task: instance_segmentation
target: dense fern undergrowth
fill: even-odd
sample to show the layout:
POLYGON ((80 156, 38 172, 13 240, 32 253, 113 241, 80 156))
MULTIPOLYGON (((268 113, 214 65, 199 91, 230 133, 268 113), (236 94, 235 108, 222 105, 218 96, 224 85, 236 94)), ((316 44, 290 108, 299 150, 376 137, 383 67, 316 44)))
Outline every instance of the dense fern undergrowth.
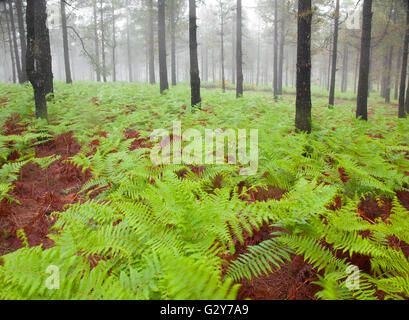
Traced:
MULTIPOLYGON (((11 195, 22 166, 34 161, 44 168, 58 160, 58 156, 36 159, 33 147, 71 131, 81 147, 81 152, 67 160, 83 170, 91 169, 92 177, 80 190, 82 201, 67 207, 65 211, 52 213, 57 219, 49 235, 55 246, 45 250, 40 246, 33 247, 25 240, 25 247, 0 258, 0 299, 236 299, 242 281, 274 272, 295 255, 301 255, 318 273, 319 299, 404 299, 409 297, 409 260, 399 244, 409 243, 409 211, 397 197, 397 192, 407 192, 409 181, 409 120, 397 120, 395 108, 383 105, 375 98, 371 99, 372 112, 369 122, 354 120, 354 101, 344 102, 331 111, 326 106, 326 99, 314 98, 314 131, 310 136, 293 132, 294 96, 285 96, 275 103, 270 93, 249 93, 241 100, 234 99, 234 93, 211 90, 203 91, 203 111, 192 112, 188 106, 190 98, 188 88, 184 86, 173 87, 165 96, 159 95, 156 87, 142 84, 96 84, 88 82, 79 82, 71 86, 57 82, 54 100, 49 102, 49 125, 33 119, 32 91, 28 86, 0 84, 0 125, 4 134, 0 136, 0 197, 2 201, 16 201, 11 195), (150 159, 149 137, 153 129, 171 129, 174 120, 182 120, 183 128, 212 129, 222 128, 259 129, 259 169, 255 176, 242 176, 238 174, 239 167, 230 165, 193 166, 177 165, 155 166, 150 159), (369 256, 370 270, 361 270, 360 289, 348 289, 348 269, 353 264, 352 255, 369 256), (382 202, 391 201, 391 213, 388 217, 371 219, 361 214, 360 203, 366 199, 375 199, 382 207, 382 202), (237 246, 244 243, 244 234, 250 234, 266 225, 272 225, 272 237, 257 245, 248 247, 245 253, 235 255, 237 246), (271 187, 286 191, 282 199, 266 199, 256 202, 251 195, 257 190, 271 187), (5 123, 15 114, 21 115, 18 122, 26 128, 20 135, 5 135, 5 123), (50 275, 47 271, 51 265, 59 267, 59 290, 49 290, 45 284, 50 275), (135 139, 128 139, 123 133, 130 130, 140 133, 136 139, 147 139, 147 143, 137 148, 130 148, 135 139), (20 157, 14 161, 7 160, 16 149, 20 157)), ((24 231, 19 234, 24 241, 24 231)))

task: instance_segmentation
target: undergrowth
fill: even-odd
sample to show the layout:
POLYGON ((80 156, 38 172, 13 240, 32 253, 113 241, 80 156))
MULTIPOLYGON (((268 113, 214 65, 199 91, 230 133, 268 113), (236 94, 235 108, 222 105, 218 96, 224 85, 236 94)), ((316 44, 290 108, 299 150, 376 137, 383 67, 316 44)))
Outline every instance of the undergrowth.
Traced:
POLYGON ((319 299, 375 299, 380 297, 398 299, 409 297, 409 260, 399 246, 391 246, 390 241, 409 243, 409 211, 397 200, 396 191, 408 192, 409 150, 409 122, 391 116, 391 107, 377 105, 369 123, 355 120, 353 102, 345 103, 329 111, 323 99, 314 99, 314 131, 310 136, 293 132, 294 98, 285 96, 275 103, 271 94, 250 93, 240 100, 235 100, 232 93, 213 90, 203 92, 203 110, 192 113, 189 106, 189 95, 185 86, 175 87, 164 96, 159 95, 155 86, 136 84, 95 84, 87 81, 70 86, 56 83, 55 98, 49 105, 49 125, 33 119, 32 91, 28 86, 0 85, 0 97, 9 99, 0 109, 0 127, 4 128, 0 140, 0 201, 16 202, 10 195, 22 167, 30 162, 35 162, 45 169, 59 157, 36 158, 33 148, 70 131, 81 146, 81 152, 67 160, 84 171, 90 169, 93 177, 80 190, 82 202, 67 207, 66 211, 52 213, 57 219, 49 236, 56 244, 48 250, 27 246, 0 259, 0 299, 235 299, 242 280, 249 279, 274 272, 296 254, 301 255, 318 272, 319 299), (182 120, 183 129, 259 129, 259 167, 257 175, 247 177, 238 175, 239 167, 230 165, 198 166, 176 165, 156 166, 151 163, 149 137, 154 129, 171 129, 174 120, 182 120), (390 217, 372 220, 362 215, 359 206, 364 199, 393 200, 390 217), (371 269, 361 273, 360 289, 349 290, 347 269, 352 265, 351 257, 357 254, 369 257, 371 269), (245 253, 236 255, 236 247, 245 243, 244 234, 251 234, 266 224, 273 226, 272 238, 247 248, 245 253), (252 191, 271 186, 286 191, 282 199, 251 200, 252 191), (49 290, 45 284, 50 275, 47 271, 51 265, 59 268, 60 290, 49 290), (11 118, 23 131, 9 134, 11 118), (14 161, 7 160, 17 151, 19 156, 14 161), (224 257, 235 256, 230 262, 224 257))

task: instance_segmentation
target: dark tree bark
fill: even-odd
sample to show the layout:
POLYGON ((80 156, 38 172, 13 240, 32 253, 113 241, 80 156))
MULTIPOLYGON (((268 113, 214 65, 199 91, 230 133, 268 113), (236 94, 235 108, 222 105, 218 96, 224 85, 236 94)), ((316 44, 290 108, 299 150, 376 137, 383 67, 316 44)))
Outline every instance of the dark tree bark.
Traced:
MULTIPOLYGON (((128 72, 129 82, 133 82, 133 72, 132 57, 130 39, 130 26, 129 15, 129 11, 127 11, 126 16, 126 23, 127 27, 126 28, 127 48, 127 52, 128 68, 128 72)), ((128 9, 129 5, 129 0, 127 0, 126 2, 126 6, 128 9)))
POLYGON ((52 68, 52 60, 50 46, 49 32, 47 26, 47 21, 46 0, 27 1, 27 11, 26 15, 27 29, 27 75, 33 87, 34 91, 36 111, 36 117, 48 120, 47 103, 47 94, 51 93, 53 79, 52 68))
POLYGON ((164 94, 164 91, 169 89, 168 79, 167 66, 166 43, 166 26, 165 19, 166 15, 165 9, 166 7, 165 0, 158 0, 158 37, 159 59, 160 83, 160 92, 164 94))
POLYGON ((399 96, 399 118, 406 118, 405 105, 405 94, 406 84, 407 70, 408 60, 409 38, 409 0, 407 0, 406 3, 406 30, 404 42, 403 53, 403 57, 401 73, 400 89, 399 96))
POLYGON ((242 0, 237 0, 237 47, 236 52, 237 78, 236 97, 238 98, 243 96, 243 69, 242 42, 242 0))
POLYGON ((64 59, 65 68, 66 82, 67 84, 71 84, 72 82, 69 51, 68 37, 67 24, 66 11, 66 7, 65 0, 60 0, 61 9, 62 29, 63 37, 64 59))
POLYGON ((311 0, 298 0, 298 26, 297 49, 297 87, 296 110, 296 128, 298 131, 311 133, 312 104, 311 101, 311 44, 312 12, 311 0))
POLYGON ((24 20, 23 7, 22 0, 16 0, 15 2, 16 4, 17 16, 19 33, 21 50, 21 82, 24 82, 23 83, 28 81, 26 70, 26 57, 27 43, 25 29, 24 20))
POLYGON ((149 9, 149 80, 151 84, 155 84, 156 81, 155 76, 155 57, 154 36, 154 28, 153 7, 153 0, 149 0, 148 4, 149 6, 148 11, 149 9))
POLYGON ((15 23, 14 18, 14 13, 13 6, 11 0, 8 0, 9 11, 11 28, 12 35, 14 48, 14 54, 17 71, 17 75, 18 77, 19 83, 23 83, 21 65, 20 55, 19 53, 17 39, 15 23))
POLYGON ((176 30, 175 9, 176 11, 175 5, 175 1, 177 0, 171 0, 170 9, 170 19, 171 39, 171 78, 172 86, 176 86, 177 84, 176 69, 176 30))
POLYGON ((274 25, 274 69, 273 73, 274 73, 273 85, 273 89, 275 98, 277 98, 278 94, 278 0, 275 0, 275 4, 274 25))
POLYGON ((3 2, 4 9, 5 13, 5 17, 7 28, 9 42, 9 46, 11 62, 12 75, 13 79, 13 83, 16 83, 17 81, 16 66, 15 59, 13 51, 13 41, 10 27, 9 18, 7 12, 6 2, 3 2))
POLYGON ((190 65, 191 87, 191 101, 192 107, 196 107, 200 108, 201 100, 200 83, 199 68, 198 64, 197 33, 197 25, 196 4, 196 0, 189 0, 189 34, 190 56, 190 65))
POLYGON ((96 0, 93 0, 93 10, 94 30, 94 36, 95 40, 94 44, 95 50, 95 58, 96 68, 97 82, 101 82, 101 75, 100 56, 99 43, 98 30, 97 11, 97 7, 96 0))
POLYGON ((357 104, 357 108, 356 117, 362 120, 368 120, 368 112, 367 108, 368 104, 369 82, 370 61, 371 45, 372 23, 372 0, 364 0, 363 7, 363 25, 362 30, 361 49, 360 68, 358 90, 357 104))
POLYGON ((331 82, 330 86, 329 103, 329 107, 332 108, 335 104, 335 96, 336 78, 337 66, 338 48, 339 26, 340 0, 336 0, 336 6, 335 15, 334 28, 333 47, 332 45, 333 50, 332 55, 332 63, 331 82))

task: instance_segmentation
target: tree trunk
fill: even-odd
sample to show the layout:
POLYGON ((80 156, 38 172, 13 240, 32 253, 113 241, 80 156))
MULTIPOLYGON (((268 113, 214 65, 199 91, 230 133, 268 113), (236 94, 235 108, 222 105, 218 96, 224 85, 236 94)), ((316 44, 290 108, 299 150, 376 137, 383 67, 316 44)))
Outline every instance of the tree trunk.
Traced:
POLYGON ((65 69, 66 81, 67 84, 71 84, 72 82, 71 70, 70 65, 69 47, 68 40, 67 22, 66 13, 66 7, 65 0, 60 0, 61 10, 62 28, 63 38, 64 58, 65 69))
POLYGON ((331 77, 331 71, 332 53, 333 51, 332 46, 332 42, 330 42, 330 45, 328 59, 327 77, 327 91, 331 90, 330 89, 331 77))
POLYGON ((260 68, 261 50, 261 40, 260 29, 258 33, 257 48, 257 70, 256 81, 256 85, 259 86, 260 80, 260 68))
POLYGON ((166 41, 166 27, 165 18, 166 14, 165 9, 166 5, 165 0, 158 0, 158 39, 159 55, 160 87, 160 91, 162 95, 165 90, 169 89, 167 69, 166 41))
POLYGON ((371 48, 372 20, 372 0, 364 0, 363 9, 363 25, 362 30, 361 49, 360 68, 358 90, 357 104, 357 108, 356 117, 362 120, 368 120, 368 114, 367 107, 368 103, 369 83, 370 58, 371 48))
POLYGON ((237 48, 236 52, 237 78, 236 97, 238 98, 243 96, 243 61, 242 63, 243 58, 242 53, 242 0, 237 0, 237 25, 236 29, 237 33, 237 48))
POLYGON ((280 51, 279 55, 279 59, 278 80, 278 94, 281 95, 283 94, 283 77, 284 61, 284 57, 285 37, 285 19, 284 14, 282 14, 281 21, 281 32, 280 47, 279 51, 280 51))
POLYGON ((346 92, 348 89, 348 82, 349 64, 349 49, 347 44, 346 43, 344 47, 343 60, 343 65, 342 82, 342 86, 341 90, 342 92, 346 92))
POLYGON ((334 32, 333 45, 332 60, 332 65, 331 82, 330 86, 329 103, 329 107, 332 108, 335 104, 335 95, 336 79, 337 65, 338 47, 339 25, 340 0, 336 0, 336 9, 335 13, 334 32))
POLYGON ((398 100, 399 96, 399 75, 401 66, 402 58, 402 48, 400 47, 399 49, 398 58, 396 62, 396 70, 395 81, 394 100, 398 100))
POLYGON ((171 76, 172 86, 176 86, 177 84, 176 69, 176 31, 175 10, 175 1, 177 0, 171 0, 170 13, 170 19, 171 39, 171 76))
POLYGON ((112 61, 113 73, 112 78, 114 83, 115 82, 117 81, 116 68, 116 48, 117 44, 116 37, 116 26, 115 7, 115 3, 116 2, 112 1, 112 27, 113 37, 112 56, 112 61))
POLYGON ((98 30, 97 11, 97 7, 96 0, 93 0, 93 10, 94 30, 94 36, 95 40, 94 44, 95 50, 96 73, 97 77, 97 82, 101 82, 101 71, 100 60, 99 43, 98 30))
POLYGON ((9 46, 11 62, 12 74, 13 79, 13 83, 16 83, 17 81, 16 66, 15 59, 13 51, 13 47, 12 38, 9 20, 7 12, 6 2, 3 2, 4 10, 6 14, 5 13, 5 17, 7 28, 9 41, 9 46))
POLYGON ((208 45, 207 38, 206 36, 205 47, 205 79, 204 79, 207 83, 209 80, 209 50, 208 45))
POLYGON ((389 50, 387 70, 386 72, 387 74, 386 78, 385 91, 385 101, 388 105, 391 101, 391 77, 393 65, 392 62, 393 61, 394 47, 392 46, 390 46, 389 50))
POLYGON ((408 60, 409 38, 409 0, 407 0, 406 3, 406 16, 407 14, 406 23, 406 31, 405 35, 403 53, 403 57, 401 73, 400 91, 399 96, 399 118, 406 118, 405 105, 405 96, 406 82, 407 70, 408 60))
POLYGON ((200 83, 201 85, 199 74, 197 40, 197 25, 196 4, 196 0, 189 0, 189 36, 190 58, 190 66, 191 88, 191 101, 192 107, 196 107, 200 108, 201 100, 200 83))
POLYGON ((33 87, 34 91, 36 110, 36 117, 48 120, 47 105, 46 95, 50 92, 50 83, 52 84, 53 79, 52 68, 52 61, 50 45, 49 32, 47 26, 47 21, 46 0, 27 1, 27 11, 26 15, 27 29, 27 75, 33 87))
POLYGON ((154 28, 153 7, 153 0, 149 0, 148 5, 149 3, 149 80, 151 84, 155 84, 156 81, 155 76, 155 57, 154 36, 154 28))
POLYGON ((277 98, 278 94, 278 0, 275 0, 275 4, 274 25, 274 71, 273 89, 274 93, 274 97, 277 98))
POLYGON ((296 128, 298 131, 311 133, 312 104, 311 101, 311 45, 312 14, 311 0, 298 0, 298 28, 297 51, 297 87, 296 110, 296 128))
POLYGON ((11 28, 13 41, 14 47, 14 53, 17 71, 17 75, 18 77, 19 83, 24 83, 22 76, 21 65, 20 55, 19 53, 17 39, 15 23, 14 18, 14 12, 11 0, 8 0, 9 10, 11 28))
POLYGON ((388 65, 389 53, 389 49, 385 47, 384 50, 383 63, 382 68, 380 73, 381 75, 381 83, 380 96, 385 99, 386 99, 386 90, 388 65))
POLYGON ((101 37, 101 41, 102 61, 102 73, 103 81, 106 82, 107 82, 107 72, 106 61, 105 42, 105 32, 104 13, 104 4, 103 0, 101 0, 100 3, 100 21, 101 37))
POLYGON ((215 70, 216 68, 215 63, 216 65, 215 58, 214 49, 213 47, 211 51, 212 55, 212 75, 213 83, 216 83, 216 70, 215 70))
MULTIPOLYGON (((129 11, 127 11, 126 16, 126 29, 127 49, 127 54, 128 68, 128 72, 129 82, 133 82, 133 74, 132 57, 130 39, 130 26, 129 15, 129 11)), ((129 5, 129 0, 127 0, 126 2, 126 6, 128 9, 129 5)))
POLYGON ((19 32, 21 51, 21 80, 23 83, 28 81, 26 70, 26 58, 27 42, 25 32, 24 20, 23 7, 22 0, 16 0, 15 3, 16 3, 17 15, 19 32))
POLYGON ((237 46, 235 37, 237 34, 237 30, 235 30, 235 25, 237 25, 237 21, 234 17, 233 19, 232 30, 232 66, 231 64, 232 70, 231 68, 232 74, 232 84, 236 84, 236 67, 235 63, 237 62, 237 56, 236 52, 237 46))
POLYGON ((222 85, 222 89, 224 93, 226 91, 225 80, 225 75, 224 56, 224 17, 223 4, 220 0, 220 5, 221 25, 221 71, 222 85))

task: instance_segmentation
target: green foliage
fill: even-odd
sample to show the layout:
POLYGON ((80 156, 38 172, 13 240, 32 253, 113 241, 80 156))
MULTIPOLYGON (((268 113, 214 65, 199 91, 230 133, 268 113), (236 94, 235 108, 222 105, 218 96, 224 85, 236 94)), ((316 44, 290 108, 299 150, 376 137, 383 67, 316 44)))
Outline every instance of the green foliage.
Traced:
MULTIPOLYGON (((57 82, 55 98, 49 105, 50 125, 35 122, 20 136, 0 136, 1 167, 0 172, 0 197, 7 198, 23 165, 33 161, 45 169, 60 158, 54 156, 37 160, 33 151, 34 144, 71 131, 82 147, 80 152, 68 160, 77 167, 92 171, 92 178, 80 190, 83 201, 67 208, 65 212, 53 213, 58 219, 50 236, 56 245, 47 251, 39 247, 22 249, 2 257, 3 264, 0 268, 0 299, 236 299, 239 281, 274 272, 296 254, 302 255, 320 274, 319 284, 323 289, 317 296, 322 299, 373 299, 380 290, 389 298, 396 299, 409 295, 409 263, 402 250, 389 245, 390 236, 408 243, 409 212, 397 201, 395 192, 406 190, 409 179, 405 174, 408 169, 409 122, 384 116, 391 111, 380 107, 371 124, 355 121, 351 106, 329 110, 324 102, 316 99, 314 109, 313 135, 297 134, 292 131, 294 114, 291 98, 285 97, 273 104, 270 94, 247 94, 240 100, 234 99, 234 92, 222 94, 216 89, 203 92, 204 111, 191 112, 189 97, 184 86, 175 87, 164 96, 159 95, 155 86, 119 83, 99 84, 84 82, 67 86, 57 82), (224 128, 259 129, 260 159, 258 174, 248 177, 238 175, 239 166, 208 165, 198 175, 197 168, 183 165, 154 166, 149 159, 149 148, 129 149, 137 139, 149 139, 152 129, 171 128, 174 120, 182 120, 183 129, 194 128, 203 131, 203 123, 210 129, 224 128), (358 210, 360 199, 367 197, 385 196, 394 200, 392 214, 387 221, 369 222, 361 217, 358 210), (252 247, 228 264, 222 257, 235 255, 237 244, 244 244, 244 232, 251 233, 266 223, 287 231, 273 234, 272 238, 252 247), (372 270, 371 274, 361 273, 361 288, 355 291, 348 290, 346 269, 353 263, 347 258, 354 254, 369 256, 372 270), (269 186, 287 191, 282 198, 249 201, 254 191, 269 186), (59 268, 60 290, 50 290, 45 284, 50 275, 47 271, 51 265, 59 268), (127 139, 124 133, 129 129, 141 133, 138 138, 127 139), (337 210, 328 209, 339 196, 343 206, 337 210), (6 160, 15 149, 21 157, 12 163, 6 160), (345 253, 341 258, 335 251, 345 253)), ((21 115, 20 123, 31 123, 32 106, 31 91, 28 87, 1 85, 0 95, 9 97, 7 107, 0 110, 2 124, 15 112, 21 115)))

